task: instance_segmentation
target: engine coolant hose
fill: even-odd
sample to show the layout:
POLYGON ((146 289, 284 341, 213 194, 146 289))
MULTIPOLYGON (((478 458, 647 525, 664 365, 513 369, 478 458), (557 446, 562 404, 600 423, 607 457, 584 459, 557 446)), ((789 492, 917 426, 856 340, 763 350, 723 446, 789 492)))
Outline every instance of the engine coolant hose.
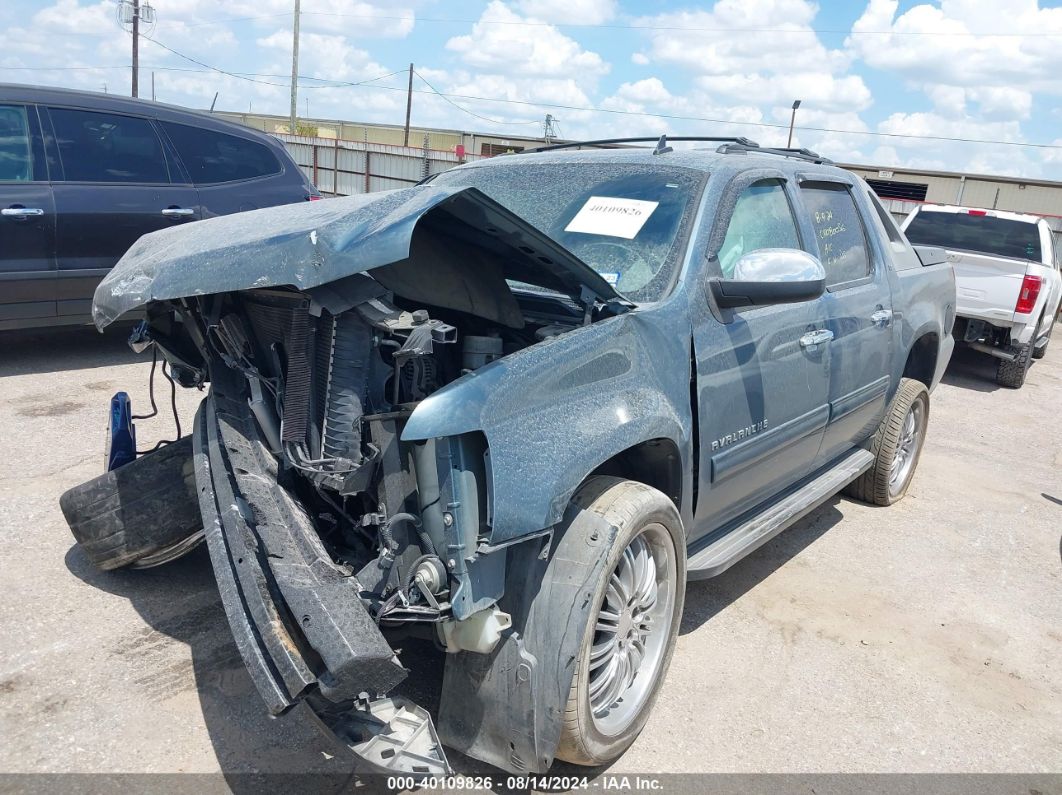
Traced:
POLYGON ((421 547, 426 555, 438 555, 431 537, 423 527, 421 520, 412 514, 404 512, 400 512, 389 517, 381 527, 381 534, 390 548, 395 549, 395 542, 391 531, 394 524, 401 522, 408 522, 412 524, 416 532, 421 547))

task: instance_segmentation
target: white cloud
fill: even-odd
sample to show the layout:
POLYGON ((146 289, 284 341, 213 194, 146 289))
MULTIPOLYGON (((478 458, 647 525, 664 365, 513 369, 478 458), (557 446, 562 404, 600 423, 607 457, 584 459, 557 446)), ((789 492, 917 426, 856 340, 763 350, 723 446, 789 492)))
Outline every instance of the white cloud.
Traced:
POLYGON ((990 120, 969 116, 944 116, 936 112, 901 113, 892 114, 876 126, 879 132, 902 136, 889 139, 889 146, 900 153, 898 165, 921 168, 959 170, 974 173, 992 173, 1043 178, 1042 155, 1039 161, 1033 159, 1029 152, 1019 147, 1003 145, 989 145, 968 142, 981 140, 1022 142, 1024 138, 1019 120, 990 120), (966 140, 936 140, 908 136, 932 136, 966 140))
POLYGON ((643 53, 639 52, 634 52, 631 56, 631 62, 637 65, 648 65, 650 61, 649 57, 643 53))
POLYGON ((593 85, 596 79, 609 71, 609 66, 599 54, 584 49, 573 39, 563 34, 554 26, 529 26, 514 24, 528 21, 511 10, 499 0, 492 0, 468 35, 453 37, 446 44, 446 48, 458 54, 465 65, 492 74, 505 74, 518 79, 528 77, 569 78, 593 85))
MULTIPOLYGON (((1057 36, 1062 35, 1062 8, 1039 8, 1037 0, 1013 0, 1004 6, 996 0, 941 0, 940 5, 919 4, 897 16, 899 0, 870 0, 864 13, 854 24, 846 43, 850 52, 871 66, 925 87, 944 85, 973 89, 1006 88, 1027 92, 1062 93, 1062 85, 1056 78, 1062 69, 1062 53, 1057 36)), ((1019 110, 1026 106, 1023 99, 1016 102, 1019 110)), ((989 100, 988 107, 999 107, 989 100)))
POLYGON ((698 76, 698 84, 715 95, 734 101, 788 106, 796 98, 825 110, 863 110, 871 104, 871 96, 861 77, 846 73, 851 60, 844 51, 827 49, 811 27, 819 8, 806 0, 764 0, 754 3, 737 0, 720 0, 709 10, 681 11, 639 19, 637 24, 665 28, 649 34, 653 61, 677 65, 698 76))
POLYGON ((616 0, 518 0, 517 5, 524 14, 535 19, 556 24, 587 25, 601 24, 610 20, 615 16, 617 4, 616 0))

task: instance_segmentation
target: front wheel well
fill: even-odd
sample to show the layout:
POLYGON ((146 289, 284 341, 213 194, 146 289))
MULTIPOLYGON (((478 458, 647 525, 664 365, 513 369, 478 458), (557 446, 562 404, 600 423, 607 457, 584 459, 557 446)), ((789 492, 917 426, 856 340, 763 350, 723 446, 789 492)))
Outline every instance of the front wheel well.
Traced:
POLYGON ((932 382, 936 372, 937 360, 939 352, 939 336, 935 333, 931 332, 923 335, 916 340, 910 350, 903 371, 903 376, 917 380, 928 386, 932 386, 932 382))
POLYGON ((643 483, 656 489, 665 494, 681 511, 682 491, 682 477, 681 460, 678 447, 673 440, 666 438, 658 438, 639 443, 615 455, 594 469, 587 478, 604 475, 618 477, 643 483))

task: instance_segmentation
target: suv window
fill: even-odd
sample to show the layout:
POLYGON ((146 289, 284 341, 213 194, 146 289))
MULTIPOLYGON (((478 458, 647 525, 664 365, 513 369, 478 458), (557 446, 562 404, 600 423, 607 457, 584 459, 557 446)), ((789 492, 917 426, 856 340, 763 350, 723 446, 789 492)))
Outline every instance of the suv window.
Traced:
POLYGON ((26 106, 0 105, 0 182, 16 182, 31 181, 33 177, 33 163, 31 137, 26 106))
POLYGON ((265 144, 234 136, 177 123, 163 121, 162 126, 173 143, 193 182, 199 184, 207 184, 243 180, 275 174, 281 172, 281 163, 265 144))
POLYGON ((831 183, 804 183, 800 188, 815 231, 822 263, 825 270, 827 288, 863 278, 870 274, 870 263, 863 224, 851 194, 845 186, 831 183))
POLYGON ((765 248, 801 248, 796 223, 781 180, 759 180, 748 187, 739 195, 724 238, 719 250, 718 258, 724 278, 731 278, 737 261, 744 254, 765 248))
POLYGON ((150 121, 145 118, 65 108, 48 108, 66 181, 82 182, 133 183, 169 183, 169 174, 161 143, 150 121))
POLYGON ((943 248, 977 252, 1009 258, 1042 261, 1039 229, 1036 223, 996 217, 987 215, 987 211, 967 211, 953 212, 929 211, 922 209, 915 216, 906 229, 906 234, 911 243, 938 246, 943 248))

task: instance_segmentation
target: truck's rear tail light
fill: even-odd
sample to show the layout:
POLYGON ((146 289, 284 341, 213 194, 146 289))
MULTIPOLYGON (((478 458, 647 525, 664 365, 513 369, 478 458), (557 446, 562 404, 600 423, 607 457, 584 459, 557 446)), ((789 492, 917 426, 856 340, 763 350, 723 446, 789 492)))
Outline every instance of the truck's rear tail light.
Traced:
POLYGON ((976 210, 970 209, 966 211, 969 215, 976 216, 986 216, 988 211, 982 210, 976 210))
POLYGON ((323 198, 320 194, 308 194, 306 198, 308 202, 309 201, 317 201, 323 198))
POLYGON ((1027 314, 1033 312, 1042 284, 1042 277, 1031 275, 1025 275, 1015 308, 1015 313, 1027 314))

